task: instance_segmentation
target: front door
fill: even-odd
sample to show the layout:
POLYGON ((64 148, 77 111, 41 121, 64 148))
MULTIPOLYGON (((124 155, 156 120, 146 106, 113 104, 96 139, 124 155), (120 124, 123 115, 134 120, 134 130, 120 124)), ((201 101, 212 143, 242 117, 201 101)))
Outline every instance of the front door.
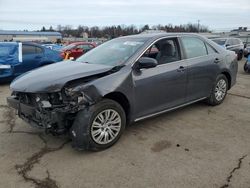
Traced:
MULTIPOLYGON (((183 104, 186 100, 186 90, 187 76, 186 63, 183 59, 182 61, 177 38, 172 38, 170 39, 163 39, 159 41, 153 46, 157 48, 158 52, 155 58, 158 62, 158 66, 153 68, 137 70, 136 69, 133 71, 133 75, 135 91, 135 107, 136 117, 138 118, 160 112, 167 109, 183 104)), ((147 53, 142 56, 152 57, 148 51, 147 53)))

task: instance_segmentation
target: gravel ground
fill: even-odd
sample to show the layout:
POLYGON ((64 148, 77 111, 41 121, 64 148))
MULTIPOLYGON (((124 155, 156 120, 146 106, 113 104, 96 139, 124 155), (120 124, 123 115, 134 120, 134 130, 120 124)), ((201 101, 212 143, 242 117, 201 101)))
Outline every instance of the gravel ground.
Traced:
POLYGON ((237 84, 229 93, 223 104, 215 107, 208 106, 202 102, 150 119, 140 122, 128 127, 119 142, 108 150, 97 152, 82 152, 76 151, 71 148, 69 139, 65 136, 55 137, 45 134, 39 130, 29 126, 15 115, 15 112, 6 105, 6 98, 10 93, 8 85, 0 85, 0 188, 44 187, 48 188, 87 187, 105 187, 109 188, 126 187, 140 188, 151 187, 166 187, 170 188, 185 187, 189 188, 200 187, 206 188, 217 187, 230 187, 245 188, 250 187, 250 89, 250 75, 243 72, 244 59, 239 64, 239 70, 237 84))

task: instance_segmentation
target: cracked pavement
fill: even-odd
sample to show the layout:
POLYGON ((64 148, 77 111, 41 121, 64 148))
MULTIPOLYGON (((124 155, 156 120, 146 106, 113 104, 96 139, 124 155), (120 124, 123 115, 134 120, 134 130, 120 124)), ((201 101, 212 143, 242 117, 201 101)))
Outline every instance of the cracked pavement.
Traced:
POLYGON ((97 152, 81 152, 71 149, 69 138, 65 136, 57 136, 47 135, 40 130, 29 126, 15 115, 15 111, 9 108, 6 103, 6 98, 10 93, 8 85, 0 85, 0 183, 0 187, 9 188, 19 187, 24 188, 56 188, 79 187, 132 187, 142 188, 149 187, 186 187, 223 188, 227 187, 238 188, 245 188, 250 187, 250 86, 250 74, 245 74, 242 69, 245 60, 239 62, 238 82, 236 86, 232 89, 222 105, 214 107, 208 106, 202 102, 150 119, 140 122, 128 127, 119 142, 108 150, 97 152))

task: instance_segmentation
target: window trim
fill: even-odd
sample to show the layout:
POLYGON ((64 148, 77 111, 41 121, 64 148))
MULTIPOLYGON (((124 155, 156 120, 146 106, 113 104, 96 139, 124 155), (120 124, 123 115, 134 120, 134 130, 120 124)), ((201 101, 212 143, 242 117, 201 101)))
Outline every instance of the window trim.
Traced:
POLYGON ((207 49, 208 46, 214 50, 214 53, 218 54, 218 51, 208 43, 204 41, 207 51, 207 55, 211 55, 208 53, 208 47, 207 49))
POLYGON ((164 39, 168 39, 175 38, 178 44, 176 45, 179 46, 180 58, 180 60, 178 61, 176 61, 164 64, 158 65, 156 67, 169 64, 171 63, 175 63, 178 62, 183 61, 185 60, 182 45, 180 41, 180 36, 176 35, 174 36, 166 36, 156 39, 148 45, 138 57, 137 57, 133 63, 131 63, 131 68, 133 68, 138 60, 142 57, 145 52, 154 44, 159 41, 164 39))

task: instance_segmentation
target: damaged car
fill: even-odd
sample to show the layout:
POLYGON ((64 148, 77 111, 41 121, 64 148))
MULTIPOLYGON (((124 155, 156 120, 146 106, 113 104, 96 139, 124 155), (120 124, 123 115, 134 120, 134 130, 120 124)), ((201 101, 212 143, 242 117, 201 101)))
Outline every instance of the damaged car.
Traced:
POLYGON ((69 133, 72 139, 72 146, 77 149, 94 150, 106 149, 116 143, 122 135, 126 125, 170 111, 200 101, 204 100, 211 105, 220 105, 226 97, 228 91, 236 82, 236 76, 238 67, 237 58, 234 52, 226 50, 200 35, 190 34, 152 33, 154 34, 144 34, 122 37, 109 41, 97 47, 80 57, 75 61, 68 61, 43 67, 25 74, 13 81, 10 86, 12 93, 7 99, 9 105, 17 110, 18 116, 30 124, 43 129, 55 135, 69 133))

